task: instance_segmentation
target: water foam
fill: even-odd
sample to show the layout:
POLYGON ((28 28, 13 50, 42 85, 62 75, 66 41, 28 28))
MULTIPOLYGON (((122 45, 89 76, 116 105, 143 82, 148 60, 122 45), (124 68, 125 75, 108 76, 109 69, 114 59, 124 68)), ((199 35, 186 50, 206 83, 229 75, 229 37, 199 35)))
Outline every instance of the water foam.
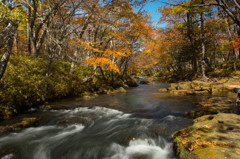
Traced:
POLYGON ((15 156, 13 154, 9 154, 7 155, 6 155, 0 159, 11 159, 15 156))
MULTIPOLYGON (((170 152, 171 152, 171 148, 172 144, 168 143, 164 140, 164 144, 162 148, 158 145, 156 143, 153 139, 138 139, 136 140, 132 140, 130 141, 128 146, 126 147, 120 145, 115 143, 111 145, 110 150, 113 154, 114 153, 111 157, 107 157, 104 159, 123 159, 140 158, 159 159, 159 158, 163 159, 167 159, 170 152)), ((162 138, 159 139, 163 140, 162 138)))

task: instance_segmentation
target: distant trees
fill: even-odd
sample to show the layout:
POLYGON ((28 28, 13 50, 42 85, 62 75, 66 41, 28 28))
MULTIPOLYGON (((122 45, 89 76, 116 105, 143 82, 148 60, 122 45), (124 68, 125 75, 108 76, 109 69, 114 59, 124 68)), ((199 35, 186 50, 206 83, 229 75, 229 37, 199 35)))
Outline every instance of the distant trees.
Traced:
MULTIPOLYGON (((140 10, 138 13, 134 12, 134 7, 140 7, 146 0, 123 0, 119 1, 111 0, 50 0, 25 0, 21 1, 11 0, 6 2, 1 2, 1 10, 18 10, 21 8, 21 20, 15 21, 10 18, 11 16, 9 11, 1 12, 1 20, 0 29, 1 47, 6 45, 11 50, 14 44, 17 49, 13 52, 24 56, 32 56, 35 58, 49 58, 49 64, 46 69, 45 90, 47 90, 48 77, 52 61, 55 60, 61 60, 73 63, 69 72, 74 73, 74 66, 78 64, 90 65, 93 77, 98 68, 102 74, 103 79, 110 77, 115 73, 124 74, 128 71, 129 60, 136 50, 136 47, 141 40, 147 37, 152 27, 149 22, 147 13, 140 10), (9 44, 7 45, 1 42, 9 36, 9 44), (16 44, 12 43, 15 35, 17 35, 16 44), (8 26, 6 24, 8 20, 8 26)), ((1 50, 2 58, 1 56, 0 74, 2 78, 10 54, 5 53, 1 50)))
POLYGON ((231 60, 235 61, 240 58, 239 49, 234 45, 239 45, 237 43, 240 31, 239 21, 240 13, 239 3, 235 0, 191 0, 185 1, 179 0, 172 2, 162 2, 166 4, 158 8, 162 15, 159 20, 159 23, 163 22, 169 25, 165 28, 159 28, 153 44, 153 41, 147 41, 143 50, 142 49, 143 60, 146 60, 145 54, 153 54, 154 58, 152 62, 146 63, 149 69, 154 73, 165 70, 165 72, 174 73, 179 79, 192 78, 202 75, 202 81, 207 79, 206 72, 213 71, 216 64, 231 60))

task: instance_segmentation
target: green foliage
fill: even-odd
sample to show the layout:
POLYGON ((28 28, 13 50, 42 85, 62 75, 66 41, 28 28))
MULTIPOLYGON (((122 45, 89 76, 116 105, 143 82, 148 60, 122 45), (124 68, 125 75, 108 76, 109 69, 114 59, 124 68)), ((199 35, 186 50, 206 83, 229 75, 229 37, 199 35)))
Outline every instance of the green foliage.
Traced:
POLYGON ((217 64, 217 65, 215 69, 215 70, 208 72, 207 73, 208 76, 211 77, 229 77, 235 75, 237 72, 236 73, 234 67, 236 67, 236 70, 240 70, 240 60, 236 60, 238 61, 230 61, 219 64, 217 64))
POLYGON ((11 10, 9 7, 9 6, 6 5, 1 2, 0 3, 0 19, 3 20, 11 20, 17 22, 23 22, 27 20, 26 15, 26 13, 24 12, 22 7, 18 7, 11 10))
POLYGON ((223 50, 231 49, 234 42, 235 41, 224 41, 222 44, 221 48, 220 46, 220 51, 225 51, 223 50))
POLYGON ((53 61, 51 68, 47 92, 44 91, 44 87, 45 77, 48 60, 43 59, 39 58, 38 59, 34 59, 30 57, 18 56, 12 56, 10 60, 6 71, 3 77, 0 82, 0 111, 1 119, 8 118, 21 111, 29 108, 39 103, 49 100, 57 98, 61 98, 66 96, 75 95, 81 95, 90 86, 87 84, 83 84, 82 79, 90 75, 90 70, 84 67, 80 66, 76 66, 73 74, 69 73, 71 65, 70 63, 57 61, 53 61))
POLYGON ((156 74, 155 75, 155 76, 160 78, 161 81, 176 82, 176 81, 193 80, 197 77, 194 76, 194 73, 191 68, 185 67, 187 68, 185 68, 181 70, 173 70, 167 71, 169 70, 163 70, 159 72, 156 74))

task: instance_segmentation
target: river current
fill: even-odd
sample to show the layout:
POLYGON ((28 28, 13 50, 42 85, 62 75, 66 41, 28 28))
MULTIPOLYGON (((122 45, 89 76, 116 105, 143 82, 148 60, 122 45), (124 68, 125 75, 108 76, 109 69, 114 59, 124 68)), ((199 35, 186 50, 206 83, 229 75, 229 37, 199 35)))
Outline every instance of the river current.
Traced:
MULTIPOLYGON (((27 128, 19 132, 11 133, 0 137, 0 153, 5 155, 2 155, 1 159, 13 159, 17 158, 24 159, 170 159, 177 158, 174 154, 172 138, 174 132, 190 125, 192 121, 184 117, 184 113, 194 109, 193 102, 200 100, 194 96, 178 97, 156 91, 160 88, 166 87, 166 84, 157 84, 155 85, 141 85, 135 88, 129 88, 126 93, 122 93, 107 95, 101 95, 95 98, 86 100, 81 98, 77 98, 57 101, 49 104, 56 105, 63 105, 73 109, 61 109, 37 112, 41 114, 47 114, 45 119, 42 119, 37 127, 33 127, 27 128)), ((36 110, 29 113, 36 113, 36 110)))

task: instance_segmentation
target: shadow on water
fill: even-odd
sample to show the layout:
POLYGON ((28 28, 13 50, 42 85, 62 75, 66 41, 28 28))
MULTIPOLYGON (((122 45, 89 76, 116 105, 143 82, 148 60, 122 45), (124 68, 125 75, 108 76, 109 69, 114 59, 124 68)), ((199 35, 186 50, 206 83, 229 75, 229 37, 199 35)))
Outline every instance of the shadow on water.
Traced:
POLYGON ((158 84, 154 85, 141 85, 136 88, 129 88, 126 93, 122 93, 107 95, 101 95, 95 98, 88 100, 81 98, 68 99, 50 103, 61 108, 73 108, 71 109, 61 109, 42 112, 32 112, 28 114, 45 114, 46 118, 42 119, 41 124, 37 127, 33 127, 25 129, 17 133, 10 133, 0 138, 0 157, 5 158, 42 159, 59 159, 63 158, 80 159, 160 159, 167 159, 176 158, 173 151, 172 136, 174 132, 190 125, 192 121, 183 117, 185 112, 194 109, 193 102, 196 102, 202 98, 196 96, 176 97, 166 93, 161 93, 157 91, 160 88, 166 87, 166 84, 158 84))

